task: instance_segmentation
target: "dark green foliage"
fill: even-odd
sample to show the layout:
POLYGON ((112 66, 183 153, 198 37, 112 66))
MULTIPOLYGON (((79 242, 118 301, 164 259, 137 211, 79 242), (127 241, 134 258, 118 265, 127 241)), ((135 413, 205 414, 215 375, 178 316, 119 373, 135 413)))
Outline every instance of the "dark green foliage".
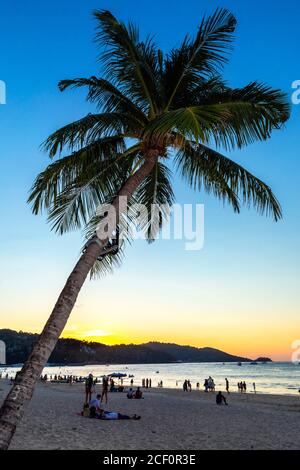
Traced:
MULTIPOLYGON (((48 137, 44 145, 51 158, 57 158, 36 179, 29 198, 35 214, 46 209, 53 229, 62 234, 70 230, 82 228, 90 235, 97 225, 96 209, 101 203, 110 202, 129 176, 138 169, 151 149, 159 149, 160 157, 153 171, 137 190, 129 203, 137 202, 149 208, 156 203, 169 207, 174 201, 171 169, 172 165, 195 190, 206 190, 239 212, 242 204, 253 207, 261 213, 272 216, 276 222, 282 216, 280 205, 269 186, 229 158, 221 153, 245 146, 255 141, 263 141, 269 138, 273 130, 282 128, 289 116, 290 110, 287 98, 281 91, 254 81, 241 88, 230 88, 220 75, 232 49, 236 20, 229 11, 221 8, 202 20, 195 37, 186 36, 180 46, 165 54, 150 36, 141 41, 137 26, 122 23, 108 11, 94 11, 97 27, 95 40, 100 50, 98 58, 103 70, 103 76, 62 80, 59 84, 60 90, 83 87, 87 89, 87 100, 97 107, 97 111, 61 128, 48 137), (64 150, 71 155, 62 156, 64 150)), ((156 237, 167 215, 167 210, 138 219, 141 227, 150 242, 156 237)), ((102 263, 96 263, 93 275, 101 268, 105 271, 121 261, 122 253, 114 260, 110 256, 102 263)))

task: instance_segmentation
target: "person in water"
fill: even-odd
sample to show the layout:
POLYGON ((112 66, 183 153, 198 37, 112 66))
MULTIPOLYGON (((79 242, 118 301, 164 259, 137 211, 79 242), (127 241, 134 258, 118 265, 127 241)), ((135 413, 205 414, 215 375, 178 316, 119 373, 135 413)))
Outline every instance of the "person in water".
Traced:
POLYGON ((222 405, 223 402, 225 405, 229 405, 228 404, 225 397, 221 392, 220 390, 216 396, 216 404, 218 405, 222 405))

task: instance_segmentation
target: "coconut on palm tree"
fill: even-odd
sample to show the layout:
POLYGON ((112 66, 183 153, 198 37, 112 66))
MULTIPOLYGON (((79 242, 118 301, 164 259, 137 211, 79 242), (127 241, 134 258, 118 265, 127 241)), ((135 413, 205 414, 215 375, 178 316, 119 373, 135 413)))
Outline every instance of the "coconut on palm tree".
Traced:
MULTIPOLYGON (((97 273, 100 268, 109 268, 121 254, 110 254, 100 261, 98 259, 121 222, 124 207, 120 205, 121 196, 126 197, 129 205, 136 201, 150 209, 152 204, 171 205, 174 199, 171 181, 171 171, 175 169, 195 190, 203 189, 231 205, 239 213, 241 204, 251 205, 260 212, 271 215, 276 221, 282 216, 280 206, 269 186, 226 156, 222 152, 245 146, 253 142, 267 140, 274 129, 280 129, 289 117, 289 107, 285 96, 281 91, 253 81, 242 88, 229 88, 220 75, 231 48, 237 19, 227 10, 219 9, 213 14, 203 19, 195 37, 186 36, 180 46, 165 54, 150 36, 141 42, 138 30, 132 23, 126 25, 119 21, 108 11, 98 11, 94 13, 98 25, 96 40, 100 48, 99 59, 103 67, 103 75, 60 81, 60 89, 83 87, 87 88, 87 99, 97 107, 97 111, 56 131, 46 140, 45 147, 54 161, 36 179, 29 198, 35 215, 46 209, 53 228, 61 234, 72 229, 83 228, 92 234, 100 221, 95 212, 100 204, 110 201, 117 210, 116 226, 108 229, 106 238, 102 239, 92 236, 66 283, 37 343, 16 380, 0 411, 0 448, 7 449, 26 405, 31 398, 37 381, 66 324, 81 288, 89 273, 97 273)), ((164 215, 160 211, 153 216, 150 210, 141 224, 149 239, 153 239, 164 221, 164 215)))

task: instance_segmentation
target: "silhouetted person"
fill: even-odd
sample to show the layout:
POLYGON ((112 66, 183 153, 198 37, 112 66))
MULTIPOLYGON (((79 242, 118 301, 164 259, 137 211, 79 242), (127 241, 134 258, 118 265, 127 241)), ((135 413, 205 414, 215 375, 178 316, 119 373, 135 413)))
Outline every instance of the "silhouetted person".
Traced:
POLYGON ((221 392, 220 390, 216 396, 216 404, 218 405, 222 405, 222 403, 225 403, 223 404, 228 405, 225 397, 221 392))
POLYGON ((227 378, 225 378, 226 388, 227 393, 229 394, 230 393, 229 390, 229 382, 227 378))
POLYGON ((107 401, 108 385, 109 385, 107 377, 104 377, 103 380, 102 388, 101 401, 101 403, 104 399, 105 397, 105 402, 107 405, 107 401))
POLYGON ((88 377, 86 378, 85 387, 86 399, 86 403, 89 403, 91 399, 92 394, 93 382, 93 375, 90 373, 88 377))

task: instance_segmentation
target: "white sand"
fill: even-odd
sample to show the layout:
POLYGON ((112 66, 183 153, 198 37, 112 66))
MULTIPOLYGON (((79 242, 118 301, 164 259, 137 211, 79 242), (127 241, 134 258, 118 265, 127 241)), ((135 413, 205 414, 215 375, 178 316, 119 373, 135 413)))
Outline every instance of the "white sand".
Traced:
MULTIPOLYGON (((229 406, 216 406, 214 395, 196 391, 185 393, 180 390, 162 389, 152 389, 144 392, 145 400, 128 400, 125 393, 109 393, 109 402, 106 409, 128 414, 136 413, 142 416, 141 421, 110 421, 94 420, 80 417, 75 413, 81 411, 84 395, 84 385, 59 385, 47 383, 39 385, 23 420, 14 437, 11 448, 16 449, 145 449, 162 450, 223 449, 300 449, 299 423, 300 419, 300 397, 251 394, 241 395, 232 393, 229 397, 229 406)), ((0 384, 0 402, 9 390, 9 383, 1 379, 0 384)))

